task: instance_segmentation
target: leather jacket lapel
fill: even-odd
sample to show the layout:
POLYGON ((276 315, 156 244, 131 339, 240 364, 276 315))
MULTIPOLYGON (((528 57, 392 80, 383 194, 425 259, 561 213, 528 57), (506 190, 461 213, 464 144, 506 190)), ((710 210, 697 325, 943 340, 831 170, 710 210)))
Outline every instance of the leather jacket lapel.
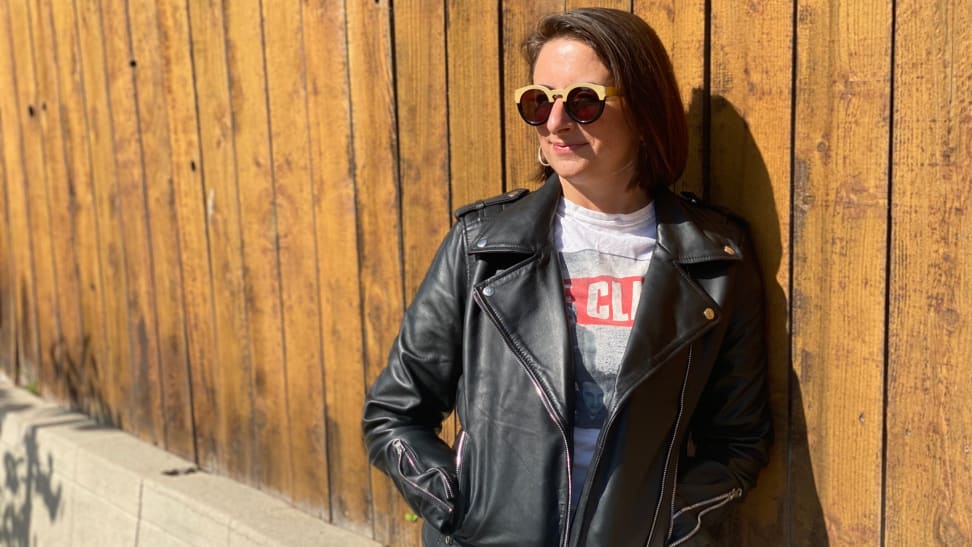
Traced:
POLYGON ((474 288, 478 302, 504 336, 508 345, 538 384, 557 419, 565 426, 571 422, 573 394, 573 368, 564 364, 571 362, 563 285, 560 269, 550 241, 552 222, 561 193, 560 182, 553 176, 537 191, 524 197, 515 204, 488 221, 470 243, 470 253, 492 265, 489 276, 476 284, 474 288), (501 263, 512 264, 505 269, 501 263))

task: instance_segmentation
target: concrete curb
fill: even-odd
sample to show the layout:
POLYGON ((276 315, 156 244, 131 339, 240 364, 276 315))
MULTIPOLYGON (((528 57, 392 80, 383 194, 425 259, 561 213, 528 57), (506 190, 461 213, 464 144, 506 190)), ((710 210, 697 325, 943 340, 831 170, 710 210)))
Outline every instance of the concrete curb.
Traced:
POLYGON ((119 430, 102 426, 83 416, 42 400, 0 379, 0 450, 3 454, 0 535, 0 545, 63 546, 246 546, 302 546, 379 547, 378 543, 311 517, 281 500, 227 478, 197 471, 193 463, 168 453, 119 430))

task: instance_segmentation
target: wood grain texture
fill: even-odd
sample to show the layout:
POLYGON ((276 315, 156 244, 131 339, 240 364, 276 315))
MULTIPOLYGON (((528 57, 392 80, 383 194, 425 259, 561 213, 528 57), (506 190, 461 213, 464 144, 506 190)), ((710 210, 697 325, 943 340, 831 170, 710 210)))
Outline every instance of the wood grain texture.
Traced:
MULTIPOLYGON (((747 219, 764 282, 770 400, 777 439, 788 438, 788 397, 790 374, 788 329, 789 251, 788 247, 790 188, 790 151, 791 133, 790 114, 792 79, 792 4, 773 0, 747 3, 747 10, 721 3, 712 4, 711 21, 710 137, 708 191, 713 202, 731 209, 747 219)), ((787 497, 786 442, 777 442, 773 447, 768 468, 761 473, 757 489, 749 494, 743 508, 724 540, 725 545, 769 545, 784 537, 787 529, 783 507, 787 497)), ((812 491, 803 487, 800 494, 812 498, 812 491)), ((812 515, 801 515, 796 518, 807 522, 812 515)))
POLYGON ((303 14, 303 36, 306 55, 310 154, 318 250, 318 285, 322 309, 321 334, 324 369, 327 428, 327 465, 329 484, 331 522, 364 535, 372 535, 370 467, 361 437, 361 412, 364 405, 365 382, 362 359, 363 353, 361 306, 361 288, 359 284, 357 218, 355 199, 356 182, 352 174, 350 92, 348 74, 347 20, 339 2, 331 0, 323 3, 305 2, 303 14))
MULTIPOLYGON (((891 10, 885 2, 844 3, 815 1, 801 3, 796 14, 797 53, 793 199, 793 364, 804 404, 792 412, 805 414, 808 461, 791 465, 791 484, 798 484, 813 474, 828 536, 832 545, 875 545, 881 542, 882 445, 884 404, 885 268, 887 227, 891 28, 891 10)), ((823 539, 824 529, 809 529, 813 521, 803 518, 814 500, 795 497, 793 501, 792 539, 811 545, 823 539)), ((804 435, 794 427, 794 444, 804 435)))
POLYGON ((131 45, 126 4, 119 0, 103 0, 101 12, 104 26, 113 30, 104 41, 107 79, 112 103, 111 117, 117 185, 117 204, 121 229, 126 278, 124 298, 128 312, 126 331, 130 347, 130 359, 115 371, 115 381, 121 384, 124 392, 124 419, 130 422, 129 430, 144 440, 158 444, 164 443, 164 430, 159 379, 160 371, 152 261, 149 246, 141 136, 134 86, 131 45))
POLYGON ((968 356, 972 354, 972 264, 969 254, 972 243, 969 188, 972 165, 972 38, 969 22, 968 2, 941 0, 933 2, 898 2, 895 22, 893 177, 889 320, 887 464, 885 524, 887 545, 972 545, 972 503, 968 491, 972 480, 972 414, 967 403, 972 395, 968 372, 968 356))
POLYGON ((254 456, 253 480, 279 492, 287 488, 291 479, 291 445, 287 419, 286 377, 283 373, 284 347, 277 240, 278 236, 270 146, 270 130, 267 103, 262 23, 259 3, 236 2, 226 5, 224 17, 226 32, 226 54, 231 86, 233 141, 236 152, 236 175, 239 198, 248 335, 250 344, 254 456))
POLYGON ((93 360, 91 368, 85 372, 91 377, 88 384, 100 386, 96 402, 100 405, 98 418, 125 427, 123 407, 127 402, 121 383, 108 381, 117 374, 123 378, 121 370, 129 365, 130 346, 128 335, 128 308, 125 301, 127 294, 123 237, 118 208, 118 192, 110 107, 111 101, 107 72, 103 25, 99 3, 79 2, 76 7, 77 24, 82 62, 88 137, 92 169, 92 191, 99 232, 98 240, 104 316, 100 326, 104 353, 93 360))
MULTIPOLYGON (((46 379, 50 395, 64 403, 70 403, 68 377, 76 377, 77 373, 69 356, 72 349, 80 347, 81 329, 79 282, 77 261, 74 244, 76 235, 70 214, 74 207, 73 200, 72 181, 68 178, 62 122, 61 96, 59 92, 55 36, 52 27, 50 2, 35 2, 30 8, 32 46, 40 107, 37 111, 43 141, 45 169, 43 184, 46 196, 47 226, 46 234, 50 241, 51 269, 57 306, 56 331, 48 351, 52 376, 46 379)), ((39 238, 43 233, 34 233, 39 238)))
POLYGON ((562 12, 565 6, 564 0, 545 0, 527 3, 504 0, 502 12, 502 27, 503 77, 501 99, 505 132, 504 146, 505 152, 505 179, 504 190, 522 187, 534 189, 540 185, 535 178, 539 170, 537 155, 539 145, 535 129, 522 121, 517 111, 512 95, 516 89, 532 82, 532 74, 520 48, 520 44, 535 27, 537 22, 543 15, 562 12))
POLYGON ((445 54, 447 47, 446 38, 445 5, 441 3, 431 7, 428 2, 395 2, 393 14, 396 26, 394 38, 399 141, 399 168, 403 248, 404 294, 409 301, 417 290, 440 242, 448 229, 450 216, 448 110, 441 100, 447 86, 445 54))
POLYGON ((209 261, 213 280, 212 284, 215 348, 213 379, 218 387, 217 441, 225 450, 222 462, 231 476, 245 480, 253 480, 254 440, 250 372, 251 368, 242 257, 241 220, 237 184, 228 70, 226 59, 222 3, 201 0, 189 2, 189 19, 191 27, 193 74, 199 123, 200 160, 206 207, 206 223, 209 245, 209 261))
POLYGON ((37 345, 38 349, 36 369, 26 369, 36 373, 36 377, 24 379, 29 383, 34 383, 44 395, 56 396, 54 369, 50 354, 60 335, 58 322, 56 285, 47 188, 46 162, 41 117, 46 101, 43 81, 38 84, 35 68, 33 30, 31 22, 31 2, 15 2, 11 4, 10 18, 11 38, 14 46, 15 90, 20 118, 20 129, 25 177, 23 181, 30 245, 32 252, 32 267, 37 345))
MULTIPOLYGON (((347 4, 348 54, 353 132, 353 171, 355 175, 361 293, 361 309, 365 384, 370 385, 382 369, 403 312, 403 285, 398 175, 398 148, 389 3, 385 0, 374 2, 347 4)), ((410 510, 388 478, 371 467, 374 539, 385 544, 415 542, 420 529, 403 518, 410 510)))
POLYGON ((263 3, 263 12, 272 154, 284 329, 285 373, 287 380, 287 403, 292 454, 290 463, 292 475, 290 487, 286 490, 299 506, 316 514, 329 515, 323 373, 320 335, 321 307, 318 284, 318 255, 308 141, 307 96, 305 85, 305 54, 302 43, 301 4, 274 5, 263 3))
POLYGON ((171 159, 172 200, 177 216, 176 235, 179 247, 180 272, 170 271, 166 275, 181 275, 184 318, 191 387, 197 462, 207 470, 226 472, 229 447, 220 444, 219 418, 221 411, 216 372, 218 355, 216 351, 212 287, 206 218, 206 206, 200 168, 200 143, 192 69, 190 29, 186 7, 163 2, 157 4, 159 46, 164 102, 168 120, 168 148, 171 159))
POLYGON ((166 77, 156 5, 150 0, 132 0, 129 4, 129 27, 132 38, 132 55, 143 156, 144 174, 144 197, 148 214, 147 218, 152 269, 160 371, 159 386, 162 412, 164 417, 164 441, 166 449, 190 460, 196 460, 187 341, 185 327, 178 222, 173 181, 173 163, 166 92, 166 77))
POLYGON ((709 151, 705 149, 709 128, 705 126, 704 111, 708 99, 705 69, 706 43, 706 2, 702 0, 634 0, 633 12, 647 22, 655 31, 664 45, 672 61, 684 105, 687 112, 689 131, 689 147, 686 167, 682 177, 675 185, 676 191, 691 191, 700 196, 704 194, 704 182, 709 177, 709 173, 703 173, 703 167, 707 165, 709 151))
MULTIPOLYGON (((97 357, 104 353, 104 339, 101 335, 105 315, 100 272, 98 224, 96 215, 83 81, 83 67, 74 9, 53 9, 45 6, 51 22, 53 41, 53 53, 56 60, 58 103, 66 169, 64 182, 60 192, 68 196, 68 213, 57 224, 72 234, 78 290, 78 338, 62 346, 56 361, 62 363, 68 402, 94 415, 99 415, 104 407, 103 386, 97 379, 97 357)), ((71 313, 66 306, 63 312, 71 313)))
MULTIPOLYGON (((451 182, 451 208, 455 209, 471 202, 501 193, 503 189, 503 113, 507 97, 501 93, 500 70, 503 56, 500 47, 500 12, 495 3, 483 3, 452 0, 446 4, 447 24, 447 68, 449 152, 449 175, 451 182)), ((519 123, 518 117, 513 122, 519 123)))
MULTIPOLYGON (((26 183, 26 171, 20 120, 28 112, 20 107, 16 92, 0 93, 0 128, 3 134, 3 153, 5 170, 7 214, 9 229, 12 295, 9 304, 12 308, 15 326, 10 354, 15 363, 14 380, 21 384, 36 380, 36 369, 39 358, 37 339, 36 311, 32 267, 32 253, 25 187, 26 183)), ((22 52, 22 47, 15 49, 10 6, 10 2, 0 2, 0 22, 3 32, 3 46, 0 50, 0 76, 15 89, 18 77, 14 57, 22 52)))
POLYGON ((565 10, 570 10, 578 8, 591 7, 595 7, 615 9, 626 11, 631 11, 633 0, 566 0, 565 5, 565 10))
MULTIPOLYGON (((16 342, 17 330, 15 309, 16 289, 16 265, 12 249, 11 226, 7 195, 8 178, 4 140, 18 138, 19 135, 4 135, 2 120, 0 120, 0 371, 9 378, 16 378, 16 342)), ((0 74, 6 75, 4 63, 0 59, 0 74)), ((3 25, 4 12, 0 8, 0 25, 3 25)))

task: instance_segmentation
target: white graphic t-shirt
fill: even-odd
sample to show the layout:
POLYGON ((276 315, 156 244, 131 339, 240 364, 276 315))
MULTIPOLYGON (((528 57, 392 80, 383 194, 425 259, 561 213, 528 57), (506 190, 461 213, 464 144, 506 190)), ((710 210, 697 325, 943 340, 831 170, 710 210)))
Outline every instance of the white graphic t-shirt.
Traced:
POLYGON ((608 409, 615 395, 616 378, 634 320, 642 288, 643 279, 656 245, 657 229, 653 203, 635 212, 624 214, 608 214, 586 209, 562 198, 554 223, 554 244, 560 256, 575 369, 575 413, 572 482, 573 502, 575 506, 583 487, 599 433, 607 417, 608 409))

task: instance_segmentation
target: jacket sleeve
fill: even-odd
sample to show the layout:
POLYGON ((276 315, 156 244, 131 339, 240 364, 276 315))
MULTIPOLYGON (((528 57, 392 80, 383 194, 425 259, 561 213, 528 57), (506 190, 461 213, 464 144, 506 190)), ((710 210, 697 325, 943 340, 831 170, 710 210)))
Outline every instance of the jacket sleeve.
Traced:
POLYGON ((772 441, 772 427, 767 390, 763 292, 751 248, 744 247, 744 259, 734 280, 733 313, 725 318, 730 321, 716 362, 700 398, 691 422, 691 438, 695 454, 684 452, 681 459, 674 503, 669 545, 692 546, 707 545, 711 539, 705 528, 717 526, 732 502, 755 485, 758 473, 767 462, 769 447, 772 441))
POLYGON ((391 349, 387 365, 367 393, 362 425, 370 462, 389 476, 412 508, 432 526, 444 533, 450 533, 454 525, 457 488, 453 450, 437 436, 442 422, 454 408, 458 378, 461 374, 461 350, 463 311, 466 297, 465 278, 465 248, 461 220, 451 230, 440 247, 413 301, 406 311, 400 330, 391 349))

